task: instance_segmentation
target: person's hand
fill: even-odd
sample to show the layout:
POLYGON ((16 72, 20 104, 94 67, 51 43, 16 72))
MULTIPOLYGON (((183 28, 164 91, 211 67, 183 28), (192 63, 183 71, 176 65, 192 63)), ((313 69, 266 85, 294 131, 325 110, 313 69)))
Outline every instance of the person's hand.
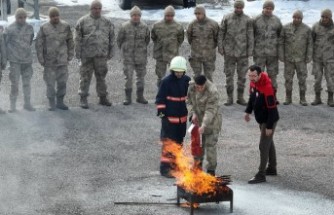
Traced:
POLYGON ((250 116, 247 112, 244 117, 245 121, 248 122, 250 121, 250 116))
POLYGON ((199 129, 199 133, 202 134, 204 133, 204 127, 202 125, 199 129))
POLYGON ((266 132, 266 136, 271 136, 273 132, 273 130, 271 129, 266 129, 265 132, 266 132))
POLYGON ((197 114, 193 114, 191 120, 192 123, 196 125, 198 124, 198 119, 196 115, 197 114))

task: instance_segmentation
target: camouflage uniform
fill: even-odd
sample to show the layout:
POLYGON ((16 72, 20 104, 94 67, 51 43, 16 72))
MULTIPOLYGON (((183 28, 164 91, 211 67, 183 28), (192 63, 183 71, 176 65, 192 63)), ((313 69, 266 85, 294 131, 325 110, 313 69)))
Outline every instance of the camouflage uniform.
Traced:
POLYGON ((53 104, 56 95, 57 99, 57 104, 61 104, 66 93, 66 85, 68 77, 68 62, 71 61, 74 55, 74 46, 73 35, 69 24, 61 20, 58 24, 54 25, 49 22, 42 25, 36 39, 36 46, 37 56, 40 63, 44 68, 44 80, 47 86, 47 91, 46 95, 53 104), (57 81, 57 91, 56 93, 55 86, 57 81))
POLYGON ((114 36, 114 26, 109 19, 103 16, 95 18, 89 14, 89 15, 84 16, 79 19, 75 28, 75 48, 76 58, 81 59, 80 76, 80 83, 79 94, 84 100, 89 94, 89 88, 93 72, 96 78, 96 89, 97 93, 100 98, 106 98, 107 94, 107 87, 105 82, 105 78, 107 74, 108 70, 107 64, 107 60, 111 58, 113 54, 114 36))
MULTIPOLYGON (((217 150, 216 145, 218 141, 219 134, 221 130, 222 120, 222 116, 221 111, 219 105, 219 94, 217 89, 215 85, 211 82, 208 79, 205 84, 205 90, 202 92, 197 92, 195 88, 195 84, 193 80, 189 84, 187 99, 187 105, 189 116, 196 114, 198 119, 199 125, 204 127, 204 132, 202 135, 202 145, 205 152, 206 150, 206 155, 208 163, 207 168, 208 171, 215 171, 217 164, 217 150)), ((202 162, 204 157, 204 152, 201 157, 195 158, 202 162)))
POLYGON ((274 89, 277 89, 277 81, 276 81, 278 73, 278 49, 279 37, 281 32, 282 26, 280 19, 274 15, 270 16, 266 16, 262 14, 255 18, 253 22, 254 30, 254 41, 255 39, 254 48, 254 60, 255 64, 259 65, 264 71, 266 67, 266 70, 269 76, 272 81, 274 89))
POLYGON ((310 27, 303 23, 297 26, 291 22, 283 26, 280 37, 279 48, 279 56, 280 60, 284 62, 284 71, 286 94, 286 102, 283 104, 290 104, 292 101, 292 94, 293 78, 296 71, 299 82, 300 98, 300 104, 307 105, 305 98, 307 73, 307 64, 312 60, 313 46, 311 31, 310 27))
POLYGON ((226 15, 223 20, 222 20, 218 38, 218 50, 224 57, 224 70, 226 77, 226 89, 228 97, 228 101, 225 105, 229 105, 233 104, 234 78, 234 73, 237 68, 238 80, 237 84, 238 86, 238 98, 237 102, 240 104, 247 105, 243 97, 246 79, 246 74, 248 70, 248 57, 253 55, 254 36, 252 22, 248 15, 242 14, 239 15, 233 12, 233 13, 226 15))
POLYGON ((184 30, 181 24, 175 21, 169 23, 164 20, 161 20, 153 25, 151 33, 151 37, 154 43, 153 54, 154 59, 156 59, 156 68, 155 70, 158 77, 158 85, 163 77, 166 75, 167 66, 170 62, 172 58, 178 55, 179 49, 184 40, 184 30))
POLYGON ((191 46, 191 55, 189 59, 190 64, 194 72, 194 76, 199 76, 202 72, 202 66, 204 71, 204 75, 212 82, 212 76, 215 69, 216 51, 218 36, 219 26, 217 22, 206 17, 201 21, 195 20, 190 23, 187 30, 187 37, 188 41, 191 46))
MULTIPOLYGON (((5 41, 4 41, 2 33, 0 33, 0 83, 1 85, 2 74, 2 70, 6 68, 7 61, 6 50, 5 41)), ((1 114, 5 113, 0 107, 0 114, 1 114)))
POLYGON ((143 94, 145 82, 144 78, 147 72, 146 70, 147 58, 147 47, 150 41, 150 31, 148 27, 145 23, 141 22, 137 24, 132 23, 131 21, 126 21, 128 22, 123 23, 119 31, 117 38, 117 46, 121 49, 122 53, 123 61, 124 73, 126 82, 125 85, 125 91, 132 91, 132 85, 133 73, 135 70, 137 78, 136 81, 137 90, 137 94, 143 94))
POLYGON ((26 23, 22 25, 20 25, 14 22, 6 28, 5 33, 5 40, 7 48, 7 58, 10 63, 10 71, 9 78, 11 82, 11 91, 10 95, 11 107, 11 111, 16 111, 16 102, 18 94, 18 88, 20 77, 22 75, 22 81, 24 97, 24 108, 31 111, 35 110, 31 107, 30 101, 31 88, 30 81, 33 75, 32 62, 32 52, 31 47, 34 35, 34 31, 31 25, 26 23))
MULTIPOLYGON (((327 84, 327 89, 329 96, 333 95, 334 89, 334 25, 332 19, 330 23, 327 27, 318 22, 314 25, 312 29, 312 33, 314 44, 313 59, 313 63, 312 74, 314 75, 315 81, 314 86, 314 90, 316 94, 316 101, 311 104, 315 105, 321 103, 321 99, 320 97, 322 89, 322 78, 324 74, 327 84)), ((334 106, 333 102, 329 101, 328 103, 330 106, 334 106)))

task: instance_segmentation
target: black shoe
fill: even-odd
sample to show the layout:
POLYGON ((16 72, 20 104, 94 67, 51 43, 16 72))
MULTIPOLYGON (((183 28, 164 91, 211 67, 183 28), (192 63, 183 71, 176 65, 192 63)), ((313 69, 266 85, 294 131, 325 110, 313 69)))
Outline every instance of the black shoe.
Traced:
POLYGON ((267 168, 266 171, 266 175, 272 176, 276 176, 277 174, 277 169, 275 168, 267 168))
POLYGON ((215 176, 215 170, 207 170, 207 173, 213 176, 215 176))
POLYGON ((265 175, 261 174, 257 173, 259 174, 256 174, 253 178, 248 181, 249 184, 255 184, 259 183, 266 182, 266 178, 265 175))

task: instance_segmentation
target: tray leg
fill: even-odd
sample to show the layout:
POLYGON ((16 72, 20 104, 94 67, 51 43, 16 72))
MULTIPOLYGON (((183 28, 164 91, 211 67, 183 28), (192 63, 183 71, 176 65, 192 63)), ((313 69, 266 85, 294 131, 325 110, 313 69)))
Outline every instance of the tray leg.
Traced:
POLYGON ((233 213, 233 192, 234 191, 230 190, 230 213, 233 213))
POLYGON ((193 197, 191 197, 190 199, 191 209, 190 207, 191 211, 190 209, 190 215, 193 215, 194 213, 194 207, 193 202, 194 204, 193 200, 193 197))

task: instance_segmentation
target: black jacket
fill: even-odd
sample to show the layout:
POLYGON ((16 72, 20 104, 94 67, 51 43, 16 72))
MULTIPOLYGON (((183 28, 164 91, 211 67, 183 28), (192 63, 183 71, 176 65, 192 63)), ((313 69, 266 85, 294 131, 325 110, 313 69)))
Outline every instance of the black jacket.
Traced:
POLYGON ((276 104, 276 100, 270 78, 268 76, 266 72, 262 72, 259 81, 255 83, 250 82, 250 94, 248 104, 245 112, 251 114, 254 110, 255 119, 259 124, 266 123, 266 129, 273 129, 273 124, 279 120, 279 115, 276 104))

